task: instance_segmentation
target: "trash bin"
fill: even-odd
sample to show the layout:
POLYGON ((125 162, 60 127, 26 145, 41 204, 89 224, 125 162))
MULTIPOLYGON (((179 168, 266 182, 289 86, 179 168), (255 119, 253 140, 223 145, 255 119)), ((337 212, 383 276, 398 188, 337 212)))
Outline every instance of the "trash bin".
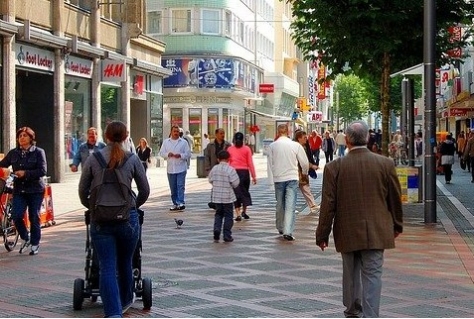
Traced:
POLYGON ((205 157, 203 156, 197 156, 196 161, 196 166, 197 164, 196 170, 198 179, 199 178, 205 178, 206 176, 204 165, 205 163, 205 157))

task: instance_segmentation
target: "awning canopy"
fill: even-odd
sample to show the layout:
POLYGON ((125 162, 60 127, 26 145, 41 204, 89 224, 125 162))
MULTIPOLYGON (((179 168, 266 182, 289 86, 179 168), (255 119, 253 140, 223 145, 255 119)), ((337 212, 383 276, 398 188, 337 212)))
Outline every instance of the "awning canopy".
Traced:
POLYGON ((416 65, 400 71, 394 73, 390 75, 390 77, 394 77, 398 75, 422 75, 424 72, 424 64, 422 63, 416 65))
POLYGON ((277 120, 286 120, 291 121, 291 118, 289 117, 279 116, 268 114, 254 110, 249 110, 250 112, 251 113, 264 117, 277 120))

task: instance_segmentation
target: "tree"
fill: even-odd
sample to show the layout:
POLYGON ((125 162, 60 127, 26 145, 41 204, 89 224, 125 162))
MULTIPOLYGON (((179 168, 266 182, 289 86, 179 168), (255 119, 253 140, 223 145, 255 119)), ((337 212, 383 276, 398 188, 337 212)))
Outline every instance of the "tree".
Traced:
MULTIPOLYGON (((311 61, 317 60, 327 66, 331 71, 330 78, 340 74, 353 73, 378 85, 383 134, 382 148, 386 155, 389 135, 388 126, 390 110, 390 73, 421 63, 423 59, 423 0, 415 0, 288 0, 292 5, 294 21, 292 22, 293 38, 296 44, 301 50, 306 60, 311 61)), ((458 47, 464 47, 471 41, 474 6, 470 0, 436 0, 437 46, 436 56, 439 66, 449 62, 451 58, 443 53, 458 47), (452 41, 447 28, 461 24, 464 28, 464 36, 458 41, 452 41)))
POLYGON ((337 97, 335 114, 338 116, 339 121, 343 121, 346 123, 361 119, 368 114, 369 106, 369 95, 365 85, 361 79, 354 75, 346 75, 348 76, 338 75, 335 80, 334 91, 337 97))

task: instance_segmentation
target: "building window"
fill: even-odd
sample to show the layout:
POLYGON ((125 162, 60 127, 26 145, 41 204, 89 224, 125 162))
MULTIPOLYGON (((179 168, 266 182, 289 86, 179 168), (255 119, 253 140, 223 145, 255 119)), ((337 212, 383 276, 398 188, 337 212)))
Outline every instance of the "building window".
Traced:
POLYGON ((171 17, 172 21, 171 22, 172 33, 190 33, 192 29, 191 28, 191 10, 187 10, 185 9, 183 10, 172 10, 171 17))
POLYGON ((106 127, 109 123, 113 121, 122 119, 121 108, 121 88, 112 85, 102 84, 101 87, 101 131, 105 132, 106 127))
POLYGON ((225 33, 227 36, 231 36, 232 34, 232 15, 230 11, 226 11, 225 14, 225 33))
POLYGON ((219 109, 217 108, 209 108, 208 111, 208 129, 209 139, 212 140, 215 138, 215 131, 219 126, 219 109))
POLYGON ((153 12, 148 12, 148 33, 153 34, 161 34, 162 32, 162 12, 160 11, 151 11, 153 12))
POLYGON ((203 9, 202 12, 202 20, 201 29, 203 34, 220 34, 220 12, 217 10, 213 10, 203 9))

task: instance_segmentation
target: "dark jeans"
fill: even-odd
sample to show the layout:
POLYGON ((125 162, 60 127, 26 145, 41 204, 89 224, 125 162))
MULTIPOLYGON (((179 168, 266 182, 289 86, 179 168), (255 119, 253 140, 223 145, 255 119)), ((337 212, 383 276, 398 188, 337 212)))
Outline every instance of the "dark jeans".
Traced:
POLYGON ((251 196, 249 192, 250 182, 250 174, 248 169, 237 169, 236 171, 239 177, 240 181, 239 185, 234 190, 237 200, 234 202, 235 208, 239 208, 243 206, 244 210, 247 206, 251 206, 252 205, 252 201, 251 196))
POLYGON ((441 165, 443 166, 443 170, 446 182, 451 181, 452 171, 452 164, 444 164, 446 165, 441 165))
POLYGON ((223 222, 223 235, 224 239, 228 239, 232 238, 232 234, 233 220, 233 203, 215 203, 216 207, 216 210, 214 224, 214 232, 221 232, 222 224, 223 222))
POLYGON ((324 152, 325 154, 326 159, 326 163, 328 163, 333 160, 333 151, 329 151, 331 152, 324 152))
POLYGON ((13 195, 12 210, 13 219, 22 240, 30 240, 31 245, 39 245, 41 236, 40 212, 44 194, 43 192, 40 193, 25 193, 17 194, 13 195), (30 237, 28 237, 28 232, 24 220, 23 220, 25 212, 28 207, 28 216, 30 224, 30 237))
POLYGON ((122 308, 132 302, 133 298, 134 281, 132 270, 132 259, 139 237, 140 226, 139 225, 138 214, 136 210, 132 210, 128 221, 119 223, 103 224, 91 224, 90 232, 93 245, 99 261, 100 275, 99 282, 100 294, 103 304, 105 317, 122 317, 122 308))
POLYGON ((320 158, 320 149, 316 149, 318 150, 311 150, 314 160, 316 165, 319 166, 320 158))

